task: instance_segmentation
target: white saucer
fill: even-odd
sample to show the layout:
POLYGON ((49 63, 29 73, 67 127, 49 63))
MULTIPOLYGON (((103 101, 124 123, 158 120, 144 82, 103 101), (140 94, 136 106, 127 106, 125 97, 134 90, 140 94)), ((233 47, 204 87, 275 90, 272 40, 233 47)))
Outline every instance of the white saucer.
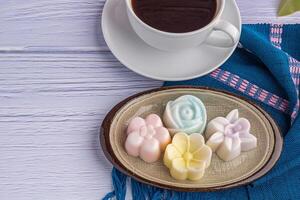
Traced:
MULTIPOLYGON (((214 70, 225 62, 233 52, 236 47, 228 48, 218 48, 203 44, 197 47, 178 52, 167 52, 159 50, 150 46, 137 36, 131 27, 127 16, 126 9, 125 0, 107 0, 104 7, 102 17, 102 29, 105 41, 112 52, 119 61, 127 67, 137 73, 150 78, 161 80, 167 80, 171 81, 192 79, 206 74, 214 70)), ((226 0, 226 4, 222 18, 230 22, 237 27, 240 32, 241 30, 241 20, 239 10, 234 0, 226 0)), ((222 32, 214 32, 214 37, 222 37, 227 38, 222 32)))

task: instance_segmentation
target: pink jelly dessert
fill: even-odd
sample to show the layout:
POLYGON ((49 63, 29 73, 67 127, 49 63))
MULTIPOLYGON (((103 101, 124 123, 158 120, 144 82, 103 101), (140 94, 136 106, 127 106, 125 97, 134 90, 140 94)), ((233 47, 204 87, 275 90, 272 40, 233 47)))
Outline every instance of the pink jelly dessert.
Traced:
POLYGON ((127 137, 125 142, 125 146, 126 152, 130 155, 135 157, 139 157, 145 161, 149 163, 154 162, 158 160, 161 154, 165 149, 167 145, 171 142, 171 138, 168 130, 164 127, 161 119, 158 115, 154 114, 150 114, 144 119, 140 117, 136 117, 131 120, 128 126, 127 131, 127 137))

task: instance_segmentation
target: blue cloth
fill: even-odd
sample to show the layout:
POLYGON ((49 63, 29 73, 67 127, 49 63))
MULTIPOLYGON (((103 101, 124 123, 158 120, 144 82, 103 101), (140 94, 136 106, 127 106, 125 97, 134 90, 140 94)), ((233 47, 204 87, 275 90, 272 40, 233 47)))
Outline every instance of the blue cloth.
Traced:
MULTIPOLYGON (((248 199, 263 200, 293 200, 300 199, 300 119, 298 114, 299 104, 299 90, 300 68, 300 31, 300 25, 260 24, 254 25, 243 25, 239 47, 235 51, 228 61, 216 71, 203 77, 187 81, 173 82, 166 82, 164 86, 183 85, 193 85, 206 86, 226 90, 245 97, 255 102, 259 105, 271 115, 280 127, 284 138, 284 144, 283 151, 279 160, 272 170, 263 177, 249 185, 241 187, 217 192, 197 193, 189 193, 169 191, 142 184, 134 180, 131 180, 133 199, 201 199, 244 200, 248 199)), ((122 195, 117 195, 120 200, 125 198, 126 176, 114 169, 113 172, 113 180, 114 184, 122 182, 122 184, 115 187, 116 191, 122 191, 122 195)), ((106 199, 114 194, 113 192, 106 196, 106 199)))

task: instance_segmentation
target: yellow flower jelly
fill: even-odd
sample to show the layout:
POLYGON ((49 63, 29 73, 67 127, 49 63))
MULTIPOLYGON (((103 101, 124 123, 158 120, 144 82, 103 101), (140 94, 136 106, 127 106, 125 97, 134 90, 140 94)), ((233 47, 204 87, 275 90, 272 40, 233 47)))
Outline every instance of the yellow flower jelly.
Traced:
POLYGON ((206 145, 204 139, 202 135, 198 133, 194 133, 190 135, 186 135, 188 134, 181 132, 174 135, 172 142, 167 147, 165 151, 163 160, 165 165, 169 168, 172 177, 178 180, 198 180, 202 178, 205 172, 205 169, 209 167, 211 161, 212 153, 211 148, 206 145))

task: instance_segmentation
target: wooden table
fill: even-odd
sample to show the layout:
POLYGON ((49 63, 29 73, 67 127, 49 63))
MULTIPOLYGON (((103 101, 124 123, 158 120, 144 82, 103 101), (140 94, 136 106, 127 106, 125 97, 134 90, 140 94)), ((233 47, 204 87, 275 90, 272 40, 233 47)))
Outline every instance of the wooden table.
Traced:
MULTIPOLYGON (((161 82, 145 78, 130 71, 119 63, 109 51, 103 39, 100 25, 101 15, 104 0, 12 0, 1 2, 0 11, 0 181, 0 200, 98 200, 106 193, 111 191, 111 166, 104 157, 99 145, 98 137, 99 127, 102 119, 112 106, 123 98, 142 90, 160 86, 161 82)), ((280 0, 253 0, 249 1, 237 0, 242 14, 243 23, 263 23, 267 22, 282 23, 300 23, 300 14, 278 19, 275 14, 280 0)))

